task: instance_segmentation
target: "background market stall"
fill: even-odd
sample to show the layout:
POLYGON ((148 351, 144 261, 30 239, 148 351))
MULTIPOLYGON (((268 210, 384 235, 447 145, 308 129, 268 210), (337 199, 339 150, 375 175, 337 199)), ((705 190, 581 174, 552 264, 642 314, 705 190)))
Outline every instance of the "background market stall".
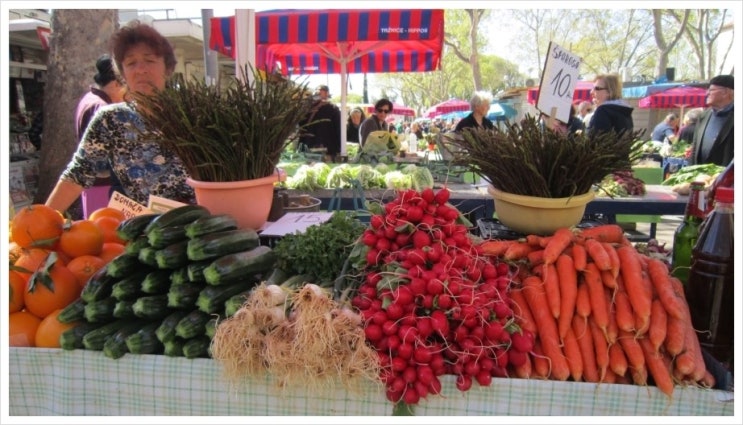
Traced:
MULTIPOLYGON (((444 11, 439 9, 395 9, 391 10, 282 10, 257 12, 255 27, 256 48, 255 65, 258 69, 278 70, 284 75, 321 74, 341 74, 341 123, 346 121, 347 74, 352 73, 404 72, 421 72, 439 69, 444 31, 444 11)), ((234 57, 235 17, 211 19, 210 48, 234 57)), ((341 155, 346 156, 346 132, 341 130, 341 155)))

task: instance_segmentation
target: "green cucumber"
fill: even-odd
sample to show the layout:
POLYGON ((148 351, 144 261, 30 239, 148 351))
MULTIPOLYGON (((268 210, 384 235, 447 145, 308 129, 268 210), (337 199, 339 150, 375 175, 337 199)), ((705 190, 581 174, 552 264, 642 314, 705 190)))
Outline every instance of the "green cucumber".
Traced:
POLYGON ((185 341, 183 345, 183 356, 189 359, 197 358, 201 357, 206 358, 210 357, 209 351, 210 347, 211 341, 209 337, 205 335, 199 336, 185 341))
POLYGON ((227 214, 218 214, 196 219, 196 220, 191 223, 186 225, 186 236, 189 238, 195 238, 200 236, 223 231, 237 229, 237 222, 233 217, 227 214))
POLYGON ((172 225, 174 226, 162 227, 156 227, 147 233, 148 242, 153 248, 160 249, 177 242, 187 239, 186 233, 184 225, 172 225))
POLYGON ((207 286, 201 291, 196 302, 197 307, 203 312, 210 314, 220 314, 224 312, 225 306, 225 302, 231 297, 251 289, 257 284, 257 280, 244 279, 227 285, 213 286, 207 286))
POLYGON ((151 221, 144 229, 144 233, 149 234, 150 231, 155 228, 161 228, 178 225, 185 225, 190 223, 199 218, 211 215, 208 209, 199 205, 184 205, 170 210, 163 213, 158 217, 151 221))
POLYGON ((156 336, 161 342, 166 343, 176 338, 176 327, 181 320, 189 313, 184 310, 176 310, 163 319, 163 320, 156 330, 156 336))
POLYGON ((137 317, 133 310, 133 306, 136 300, 121 300, 116 303, 113 312, 113 316, 118 319, 133 319, 137 317))
POLYGON ((92 330, 84 335, 82 339, 84 349, 102 351, 107 339, 117 331, 131 322, 131 320, 125 319, 121 319, 104 324, 92 330))
POLYGON ((147 236, 143 235, 131 241, 126 244, 124 252, 128 254, 138 255, 141 250, 146 247, 150 246, 147 236))
POLYGON ((188 265, 174 270, 170 274, 170 279, 171 285, 179 285, 189 283, 188 270, 188 265))
POLYGON ((68 305, 57 315, 57 320, 62 323, 70 323, 82 320, 84 320, 85 302, 81 299, 83 298, 79 298, 68 305))
POLYGON ((161 323, 156 321, 148 323, 143 326, 136 332, 128 336, 125 340, 126 345, 130 353, 135 354, 156 354, 162 352, 163 348, 163 344, 158 340, 155 333, 157 328, 161 323))
POLYGON ((171 311, 167 305, 167 295, 163 294, 159 295, 153 295, 141 297, 135 301, 132 307, 134 313, 137 317, 152 320, 165 318, 171 311))
POLYGON ((177 269, 186 266, 189 262, 187 255, 187 248, 188 240, 183 240, 183 241, 172 244, 155 252, 155 257, 157 265, 160 269, 177 269))
POLYGON ((156 213, 151 213, 149 214, 145 214, 133 217, 125 220, 120 223, 116 230, 117 236, 123 240, 128 242, 133 241, 144 234, 144 229, 156 218, 162 214, 156 213))
POLYGON ((175 335, 184 339, 188 339, 205 334, 205 326, 212 316, 199 310, 193 310, 181 319, 175 327, 175 335))
POLYGON ((211 264, 212 260, 206 260, 194 262, 191 262, 187 267, 188 278, 190 282, 205 282, 206 280, 203 273, 206 268, 211 264))
POLYGON ((204 275, 209 285, 222 285, 243 278, 268 271, 272 269, 276 262, 276 255, 270 247, 264 246, 258 246, 250 250, 226 255, 214 260, 204 271, 204 275))
POLYGON ((171 308, 187 309, 194 308, 201 291, 206 287, 206 283, 192 283, 190 282, 179 285, 171 285, 167 295, 168 303, 167 301, 167 306, 171 308))
POLYGON ((141 282, 141 291, 147 294, 166 294, 170 288, 171 282, 170 278, 171 276, 171 271, 161 269, 152 271, 146 275, 144 279, 141 282))
POLYGON ((192 261, 198 261, 221 257, 225 255, 252 249, 258 246, 260 242, 259 236, 255 230, 251 229, 235 229, 203 235, 198 237, 192 238, 188 241, 187 252, 188 258, 192 261))
POLYGON ((132 321, 123 326, 106 340, 103 347, 103 352, 105 356, 113 359, 117 359, 123 357, 128 352, 128 348, 126 344, 126 338, 135 333, 147 323, 143 321, 132 321))
POLYGON ((91 302, 86 304, 84 308, 84 315, 86 321, 93 323, 103 323, 112 321, 114 318, 113 312, 117 302, 116 298, 109 297, 104 299, 91 302))
POLYGON ((148 270, 139 270, 117 281, 113 286, 111 296, 119 300, 132 300, 143 295, 141 289, 142 282, 148 274, 148 270))
POLYGON ((80 298, 86 303, 104 299, 111 296, 113 285, 119 280, 108 273, 108 266, 105 266, 96 271, 88 280, 82 290, 80 298))
POLYGON ((90 332, 103 326, 105 324, 99 323, 91 323, 83 321, 75 326, 61 333, 60 338, 60 347, 65 350, 81 349, 85 348, 83 341, 84 336, 90 332))
POLYGON ((122 253, 110 261, 105 268, 107 275, 114 278, 120 279, 125 277, 136 271, 140 271, 142 268, 142 264, 136 254, 132 254, 122 253))

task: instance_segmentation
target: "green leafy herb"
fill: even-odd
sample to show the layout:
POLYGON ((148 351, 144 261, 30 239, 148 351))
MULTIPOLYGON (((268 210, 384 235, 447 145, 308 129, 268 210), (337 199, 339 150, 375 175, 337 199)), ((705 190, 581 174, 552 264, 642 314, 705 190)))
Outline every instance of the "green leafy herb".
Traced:
POLYGON ((274 251, 277 256, 277 267, 291 274, 308 274, 314 276, 316 281, 334 281, 341 271, 345 262, 354 246, 354 242, 358 239, 367 227, 354 217, 354 213, 347 211, 336 211, 328 221, 322 224, 308 227, 304 232, 285 236, 276 244, 274 251))

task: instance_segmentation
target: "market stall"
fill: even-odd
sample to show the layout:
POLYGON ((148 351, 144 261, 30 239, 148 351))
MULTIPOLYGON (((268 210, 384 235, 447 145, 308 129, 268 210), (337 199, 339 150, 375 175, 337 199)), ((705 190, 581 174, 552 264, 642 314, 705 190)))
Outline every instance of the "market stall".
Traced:
MULTIPOLYGON (((10 391, 9 395, 10 415, 62 415, 85 416, 106 415, 137 416, 144 415, 205 416, 240 415, 266 416, 281 415, 301 415, 390 416, 393 405, 385 399, 383 387, 375 388, 372 383, 354 393, 341 388, 329 388, 327 392, 308 392, 299 387, 282 392, 271 379, 246 382, 245 387, 233 392, 225 380, 217 363, 209 359, 172 358, 158 355, 129 355, 117 360, 108 359, 99 352, 81 350, 68 352, 56 349, 10 348, 10 391)), ((455 390, 453 376, 443 379, 443 396, 432 396, 415 407, 415 414, 423 416, 468 415, 517 416, 616 416, 629 415, 732 416, 734 412, 733 393, 687 387, 678 387, 672 399, 667 398, 655 388, 630 385, 599 384, 501 378, 494 379, 489 388, 474 388, 464 394, 455 390)))

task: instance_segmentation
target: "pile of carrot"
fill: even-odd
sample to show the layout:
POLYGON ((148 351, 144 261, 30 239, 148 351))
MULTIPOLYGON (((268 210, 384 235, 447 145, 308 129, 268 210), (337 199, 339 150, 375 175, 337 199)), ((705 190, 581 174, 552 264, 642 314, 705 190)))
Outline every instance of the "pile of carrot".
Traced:
POLYGON ((549 236, 530 235, 522 239, 509 241, 487 240, 480 245, 483 254, 500 257, 518 265, 520 271, 511 290, 517 324, 535 334, 536 342, 527 362, 513 371, 517 377, 607 383, 647 385, 653 384, 670 398, 676 384, 714 387, 714 378, 706 367, 699 342, 693 326, 681 282, 670 274, 667 266, 663 261, 640 254, 625 237, 620 226, 609 224, 585 229, 562 228, 549 236))

